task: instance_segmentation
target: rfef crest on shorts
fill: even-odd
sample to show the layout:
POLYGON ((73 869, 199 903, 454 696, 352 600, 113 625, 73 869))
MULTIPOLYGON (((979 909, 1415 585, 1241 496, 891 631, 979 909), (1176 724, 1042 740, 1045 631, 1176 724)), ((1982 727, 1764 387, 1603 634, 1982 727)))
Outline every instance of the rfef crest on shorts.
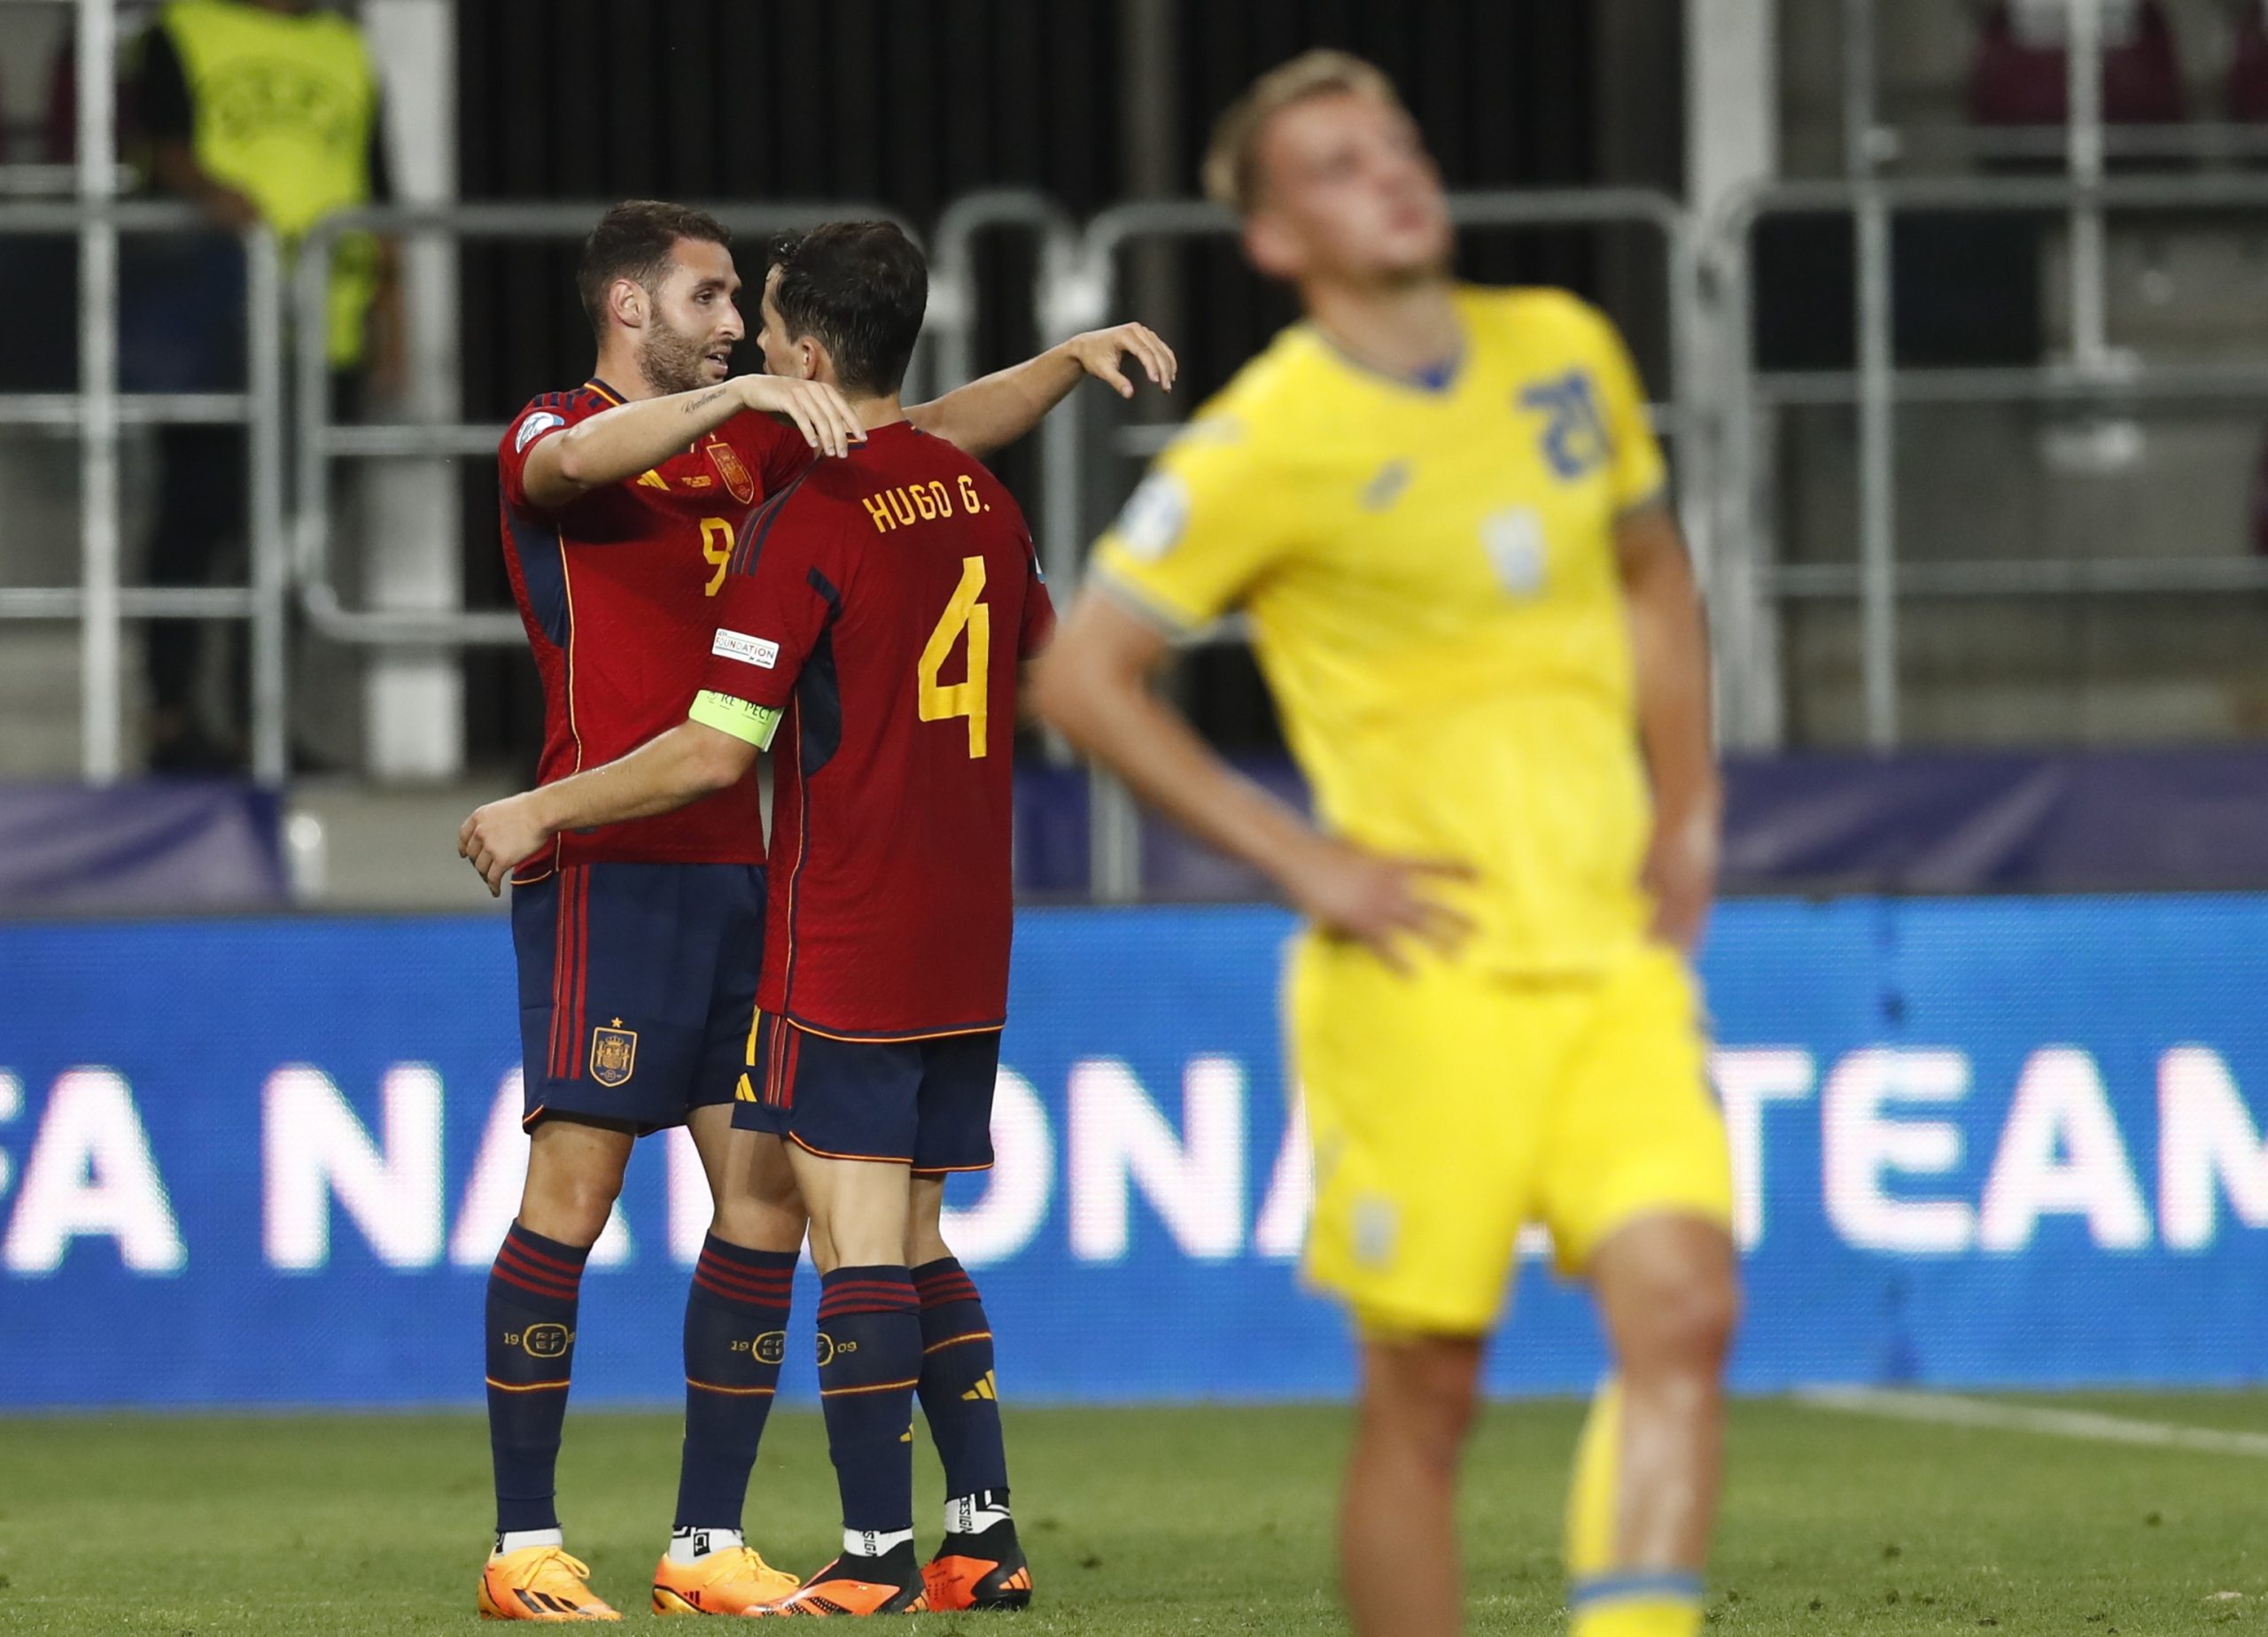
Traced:
POLYGON ((638 1036, 635 1031, 621 1028, 617 1018, 612 1027, 594 1028, 589 1062, 591 1078, 600 1085, 610 1088, 620 1086, 633 1077, 638 1036))
POLYGON ((734 450, 724 441, 715 441, 706 446, 706 452, 731 494, 742 504, 753 504, 757 497, 756 485, 750 472, 734 450))

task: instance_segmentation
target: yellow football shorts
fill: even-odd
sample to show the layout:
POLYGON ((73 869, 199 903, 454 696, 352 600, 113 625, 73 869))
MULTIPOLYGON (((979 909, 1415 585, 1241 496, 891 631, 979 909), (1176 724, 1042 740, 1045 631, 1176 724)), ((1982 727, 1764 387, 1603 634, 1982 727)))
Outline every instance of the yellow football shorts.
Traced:
POLYGON ((1580 1274, 1594 1250, 1620 1226, 1656 1213, 1731 1222, 1731 1171, 1722 1119, 1708 1083, 1697 993, 1682 959, 1651 945, 1595 979, 1518 980, 1427 958, 1414 975, 1400 977, 1356 944, 1306 935, 1294 951, 1288 976, 1287 1012, 1293 1065, 1304 1090, 1317 1165, 1317 1200, 1305 1261, 1309 1280, 1345 1298, 1366 1330, 1473 1335, 1492 1329, 1502 1313, 1522 1226, 1534 1221, 1550 1230, 1561 1268, 1580 1274))

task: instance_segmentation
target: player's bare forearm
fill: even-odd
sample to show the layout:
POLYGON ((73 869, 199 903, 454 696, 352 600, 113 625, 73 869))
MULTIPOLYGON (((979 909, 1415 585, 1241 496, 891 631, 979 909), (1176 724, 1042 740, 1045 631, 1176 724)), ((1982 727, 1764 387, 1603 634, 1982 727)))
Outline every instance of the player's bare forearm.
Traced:
POLYGON ((530 500, 539 506, 555 508, 592 490, 637 476, 679 453, 744 409, 742 392, 733 381, 695 390, 621 405, 593 416, 537 445, 527 461, 524 482, 530 500))
POLYGON ((686 721, 611 763, 477 809, 460 829, 460 854, 472 862, 494 895, 514 867, 542 849, 558 834, 670 812, 746 778, 757 753, 754 746, 701 723, 686 721))
POLYGON ((1720 784, 1712 734, 1710 670, 1705 622, 1693 567, 1673 516, 1665 506, 1634 512, 1617 525, 1617 549, 1632 632, 1640 729, 1658 807, 1681 813, 1700 809, 1713 815, 1720 801, 1720 784))
POLYGON ((1037 666, 1033 696, 1042 717, 1086 755, 1111 770, 1139 796, 1204 841, 1289 887, 1282 874, 1289 859, 1322 839, 1299 813, 1228 766, 1177 713, 1157 698, 1149 682, 1169 649, 1164 635, 1108 596, 1090 592, 1080 598, 1037 666))
POLYGON ((1651 507, 1625 517, 1617 526, 1616 544, 1633 644, 1638 727, 1654 798, 1656 833, 1648 862, 1648 886, 1658 900, 1658 932, 1688 949, 1697 939, 1714 889, 1722 797, 1711 723, 1711 680, 1705 619, 1692 565, 1674 518, 1666 507, 1651 507))
POLYGON ((923 430, 975 456, 983 457, 1025 436, 1087 376, 1103 380, 1125 397, 1131 397, 1135 386, 1119 364, 1122 357, 1131 359, 1143 375, 1169 392, 1178 366, 1171 349, 1144 325, 1130 323, 1076 336, 1025 361, 985 376, 907 412, 908 418, 923 430))
POLYGON ((1042 716, 1091 758, 1114 771, 1141 797, 1208 843, 1263 873, 1292 904, 1327 931, 1363 943, 1392 966, 1406 967, 1405 940, 1415 939, 1444 954, 1454 951, 1473 926, 1466 914, 1433 896, 1428 880, 1471 878, 1457 862, 1384 856, 1319 832, 1296 811, 1231 769, 1150 688, 1150 679, 1166 655, 1167 640, 1153 625, 1107 595, 1091 592, 1081 598, 1039 663, 1035 693, 1042 716))
POLYGON ((757 748, 699 722, 683 722, 615 761, 539 788, 542 815, 554 829, 586 828, 673 811, 701 797, 735 784, 753 768, 757 748))
POLYGON ((752 410, 786 415, 819 453, 839 455, 865 435, 838 389, 815 382, 757 375, 734 377, 711 386, 618 405, 536 444, 524 467, 524 483, 529 500, 540 508, 555 508, 590 491, 633 477, 671 458, 741 413, 752 410))

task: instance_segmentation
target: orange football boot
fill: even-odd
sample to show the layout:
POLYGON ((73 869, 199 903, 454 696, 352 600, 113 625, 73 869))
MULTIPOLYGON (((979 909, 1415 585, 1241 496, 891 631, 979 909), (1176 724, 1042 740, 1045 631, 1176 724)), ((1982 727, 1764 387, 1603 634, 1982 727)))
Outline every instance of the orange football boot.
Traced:
POLYGON ((910 1543, 905 1543, 875 1558, 852 1560, 840 1557, 818 1572, 799 1590, 755 1612, 771 1616, 857 1616, 927 1612, 930 1606, 924 1593, 923 1578, 910 1543))
POLYGON ((1029 1606, 1033 1579, 1011 1522, 1004 1520, 980 1532, 949 1534, 922 1571, 928 1608, 936 1611, 1021 1610, 1029 1606))
POLYGON ((658 1615, 748 1615, 795 1592, 801 1584, 795 1575, 771 1567, 755 1549, 744 1546, 711 1552, 691 1563, 678 1563, 665 1554, 656 1570, 652 1589, 652 1607, 658 1615))
POLYGON ((490 1557, 483 1569, 476 1604, 484 1618, 555 1623, 620 1620, 621 1616, 591 1592, 588 1566, 555 1546, 535 1546, 490 1557))

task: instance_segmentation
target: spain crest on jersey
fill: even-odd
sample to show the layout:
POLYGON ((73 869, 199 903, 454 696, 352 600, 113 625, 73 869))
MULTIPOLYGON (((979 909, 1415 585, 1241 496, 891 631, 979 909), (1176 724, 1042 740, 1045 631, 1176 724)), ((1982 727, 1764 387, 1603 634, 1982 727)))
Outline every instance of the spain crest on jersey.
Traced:
POLYGON ((594 1028, 589 1063, 591 1076, 600 1085, 610 1088, 618 1087, 633 1077, 638 1036, 635 1031, 621 1028, 619 1019, 616 1019, 612 1027, 594 1028))
POLYGON ((729 492, 735 500, 745 505, 755 503, 757 494, 755 481, 735 451, 726 442, 718 439, 706 446, 706 452, 729 492))

